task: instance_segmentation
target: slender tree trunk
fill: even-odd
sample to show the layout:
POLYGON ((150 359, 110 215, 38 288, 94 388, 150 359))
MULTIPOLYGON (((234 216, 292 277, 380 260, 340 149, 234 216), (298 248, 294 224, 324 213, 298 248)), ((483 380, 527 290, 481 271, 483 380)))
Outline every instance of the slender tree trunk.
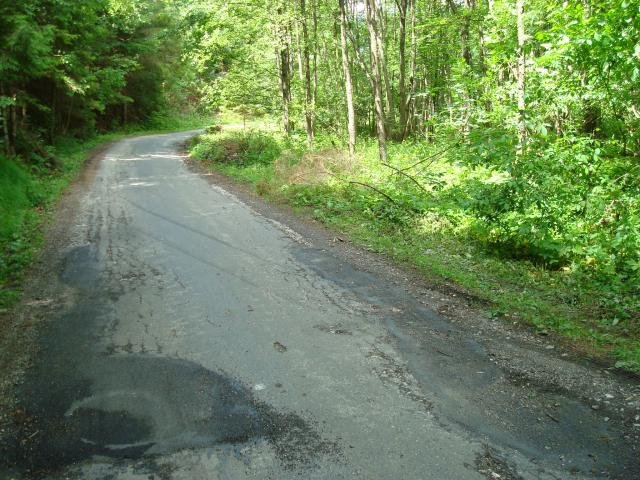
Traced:
POLYGON ((461 31, 462 56, 467 66, 471 67, 473 62, 472 61, 472 56, 470 42, 470 27, 472 10, 474 6, 474 0, 464 0, 465 7, 464 12, 461 31))
MULTIPOLYGON (((474 7, 474 0, 464 0, 464 9, 462 26, 461 31, 462 56, 469 72, 473 72, 473 60, 471 50, 470 28, 472 11, 474 7)), ((468 84, 463 86, 462 93, 464 100, 464 105, 462 115, 462 133, 465 138, 468 137, 470 129, 470 120, 472 104, 471 92, 468 84)))
POLYGON ((398 85, 399 97, 399 110, 400 136, 403 140, 406 131, 407 115, 407 107, 406 80, 405 76, 406 62, 406 58, 405 54, 406 48, 406 30, 407 10, 408 0, 397 0, 397 3, 399 14, 400 27, 399 32, 399 81, 398 85))
MULTIPOLYGON (((277 55, 277 59, 279 71, 279 84, 281 93, 283 108, 283 127, 286 135, 290 135, 292 128, 290 117, 291 89, 290 85, 291 79, 290 44, 290 40, 289 29, 286 21, 281 18, 278 30, 279 42, 277 55)), ((285 12, 284 7, 281 6, 278 10, 279 17, 283 17, 285 12)))
POLYGON ((386 138, 385 112, 383 105, 382 78, 382 74, 379 55, 382 48, 378 44, 379 38, 376 26, 377 6, 377 0, 366 0, 366 8, 367 24, 369 32, 370 50, 372 77, 374 93, 374 104, 376 116, 376 127, 378 139, 380 161, 385 162, 387 157, 386 138))
POLYGON ((364 73, 368 80, 372 90, 374 89, 372 75, 370 71, 360 53, 360 44, 357 38, 353 35, 351 31, 347 31, 347 35, 348 35, 351 41, 353 48, 354 58, 364 73))
POLYGON ((21 107, 21 118, 19 126, 22 129, 26 129, 27 123, 27 107, 26 102, 24 102, 21 107))
POLYGON ((14 90, 14 93, 12 94, 13 104, 9 108, 11 121, 10 123, 11 127, 10 131, 11 143, 12 146, 11 151, 15 154, 16 150, 18 131, 18 127, 17 112, 18 108, 17 101, 17 95, 14 90))
POLYGON ((299 81, 304 84, 304 68, 302 40, 300 39, 301 35, 299 31, 299 28, 296 24, 295 33, 295 37, 296 43, 298 47, 296 50, 297 66, 299 81))
POLYGON ((309 42, 306 13, 306 0, 300 0, 300 7, 302 31, 302 41, 303 63, 305 94, 305 125, 307 137, 307 144, 309 149, 313 148, 314 138, 314 123, 313 100, 310 64, 309 42))
POLYGON ((312 107, 314 128, 315 130, 316 99, 318 80, 317 54, 318 48, 318 23, 317 0, 312 0, 312 20, 313 24, 312 61, 312 107))
POLYGON ((384 40, 384 26, 382 10, 378 0, 373 0, 375 10, 373 12, 373 25, 377 36, 378 62, 382 75, 384 95, 385 121, 386 134, 387 136, 392 132, 395 120, 394 113, 392 92, 390 79, 386 60, 384 40))
POLYGON ((349 151, 349 160, 352 164, 355 155, 356 135, 355 113, 353 97, 353 89, 350 64, 349 62, 347 40, 347 20, 345 4, 345 0, 339 0, 340 14, 341 47, 342 57, 342 63, 345 81, 345 89, 347 108, 348 145, 349 151))
POLYGON ((285 132, 288 136, 291 132, 292 128, 289 111, 290 107, 291 97, 290 83, 289 48, 286 47, 281 49, 280 54, 280 59, 281 67, 280 78, 281 92, 283 103, 283 124, 285 132))
POLYGON ((416 18, 416 0, 410 0, 411 18, 411 46, 410 69, 410 89, 409 94, 406 98, 406 105, 405 109, 406 115, 406 120, 402 127, 403 129, 402 138, 404 139, 408 133, 413 131, 414 127, 415 101, 415 95, 417 87, 417 53, 416 18))
POLYGON ((518 119, 518 140, 517 153, 519 157, 524 151, 527 136, 526 117, 525 83, 526 83, 525 58, 525 53, 524 49, 525 43, 524 12, 524 0, 516 0, 517 43, 518 47, 517 50, 517 97, 518 119))
MULTIPOLYGON (((9 110, 10 106, 5 106, 1 108, 0 112, 2 116, 3 131, 3 135, 5 152, 8 157, 12 157, 15 153, 13 147, 10 136, 10 130, 9 119, 10 115, 9 110)), ((0 96, 5 96, 5 92, 4 85, 0 82, 0 96)))

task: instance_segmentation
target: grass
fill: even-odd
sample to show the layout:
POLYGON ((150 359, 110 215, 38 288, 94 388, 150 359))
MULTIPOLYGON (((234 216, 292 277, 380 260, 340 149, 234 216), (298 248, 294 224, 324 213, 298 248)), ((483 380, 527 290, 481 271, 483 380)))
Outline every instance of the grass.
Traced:
MULTIPOLYGON (((441 156, 418 176, 423 187, 418 188, 412 181, 380 165, 376 157, 376 145, 371 141, 362 141, 359 146, 360 155, 355 167, 348 162, 343 152, 332 146, 331 139, 319 137, 315 152, 305 152, 304 139, 299 137, 284 139, 270 129, 268 134, 256 123, 253 130, 230 130, 199 137, 192 147, 192 155, 209 168, 251 185, 269 200, 286 203, 314 217, 368 249, 386 254, 398 262, 415 267, 434 282, 454 282, 488 305, 488 313, 512 323, 531 326, 541 334, 557 334, 587 353, 613 359, 618 368, 640 372, 640 332, 633 316, 627 321, 612 321, 612 313, 604 307, 602 299, 611 297, 606 285, 588 281, 568 268, 550 269, 526 259, 505 257, 472 234, 472 220, 458 209, 459 201, 450 194, 467 173, 454 159, 441 156), (360 183, 382 188, 394 202, 360 183)), ((391 144, 389 150, 395 167, 403 168, 431 155, 422 145, 391 144)), ((625 292, 619 294, 620 303, 626 305, 635 300, 622 298, 625 292)))
POLYGON ((49 217, 57 200, 77 175, 93 149, 107 143, 130 135, 159 133, 200 128, 211 123, 211 118, 196 116, 176 116, 172 117, 158 117, 148 126, 135 125, 120 131, 99 135, 84 141, 71 138, 62 138, 54 147, 54 153, 61 163, 61 167, 56 171, 44 166, 26 164, 17 159, 10 159, 0 156, 0 311, 8 309, 19 300, 25 274, 38 252, 42 244, 42 226, 49 217))

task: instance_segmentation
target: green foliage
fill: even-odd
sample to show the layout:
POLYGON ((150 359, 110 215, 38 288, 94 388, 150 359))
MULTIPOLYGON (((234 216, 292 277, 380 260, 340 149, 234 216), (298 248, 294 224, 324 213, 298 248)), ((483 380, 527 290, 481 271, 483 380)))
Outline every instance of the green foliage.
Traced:
POLYGON ((15 162, 4 157, 0 156, 0 237, 6 240, 21 222, 24 209, 30 206, 31 202, 30 196, 31 184, 31 179, 27 172, 15 162))
POLYGON ((143 123, 167 105, 164 86, 168 72, 178 60, 179 53, 169 45, 178 44, 168 28, 171 22, 166 14, 167 4, 163 2, 144 2, 136 0, 114 0, 106 2, 94 0, 79 0, 73 2, 26 0, 22 2, 4 3, 0 8, 0 42, 3 46, 0 56, 0 114, 8 125, 9 135, 2 136, 5 150, 11 153, 15 150, 29 161, 31 155, 17 137, 21 135, 29 139, 25 143, 53 142, 60 136, 73 135, 84 137, 128 123, 143 123))
POLYGON ((4 307, 16 297, 15 292, 9 288, 12 284, 20 279, 23 269, 31 259, 33 249, 27 238, 32 232, 36 217, 34 210, 42 204, 42 198, 38 193, 33 177, 26 169, 10 159, 0 156, 0 308, 4 307))
MULTIPOLYGON (((20 266, 32 243, 32 228, 35 208, 53 199, 75 163, 56 162, 51 145, 66 137, 89 138, 95 133, 134 125, 146 128, 192 128, 212 111, 234 124, 235 131, 211 132, 194 145, 194 154, 218 169, 312 211, 317 218, 349 229, 369 244, 468 285, 503 281, 505 264, 521 273, 514 285, 529 289, 534 274, 545 278, 537 308, 513 292, 511 305, 524 304, 530 322, 576 335, 587 334, 609 345, 640 334, 640 89, 640 6, 638 2, 611 0, 596 2, 533 0, 525 2, 524 23, 526 38, 520 50, 512 1, 443 2, 439 0, 382 2, 383 100, 389 138, 405 140, 388 145, 390 167, 379 164, 371 137, 375 129, 368 30, 363 12, 348 1, 348 46, 360 156, 347 167, 339 162, 322 175, 324 165, 312 163, 339 150, 346 140, 346 100, 336 2, 311 1, 303 12, 297 2, 197 0, 96 0, 60 1, 26 0, 0 4, 0 115, 4 121, 0 145, 12 160, 2 160, 3 192, 2 246, 20 266), (282 68, 284 61, 291 95, 286 107, 293 128, 288 138, 248 130, 285 112, 282 68), (535 308, 555 313, 554 287, 566 293, 576 312, 538 317, 535 308), (449 253, 469 247, 492 267, 494 277, 483 276, 477 264, 449 253), (303 127, 308 117, 315 124, 315 151, 306 151, 303 127), (420 241, 449 258, 444 264, 421 252, 420 241), (525 89, 516 81, 518 59, 525 61, 525 89), (311 177, 286 175, 297 169, 311 177), (585 323, 575 319, 586 310, 585 323), (438 241, 450 250, 437 250, 438 241)), ((628 344, 617 354, 627 363, 628 344)))
POLYGON ((248 166, 258 164, 270 164, 281 154, 281 148, 278 142, 269 135, 257 132, 234 132, 230 133, 201 135, 193 147, 192 153, 196 158, 213 163, 229 163, 242 166, 248 166))

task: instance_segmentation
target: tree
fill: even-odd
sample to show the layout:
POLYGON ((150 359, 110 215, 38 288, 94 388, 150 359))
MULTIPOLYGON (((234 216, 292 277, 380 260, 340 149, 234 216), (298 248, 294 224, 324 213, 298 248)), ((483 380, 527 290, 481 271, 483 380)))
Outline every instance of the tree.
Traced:
POLYGON ((382 162, 386 162, 387 157, 386 134, 386 122, 385 113, 383 105, 383 92, 382 63, 381 53, 383 49, 379 32, 378 15, 378 6, 376 0, 366 0, 366 11, 367 25, 369 32, 370 52, 370 56, 374 94, 374 104, 376 119, 376 126, 379 150, 379 157, 382 162))
POLYGON ((351 69, 348 52, 347 33, 347 18, 345 0, 339 0, 340 29, 341 47, 341 55, 343 71, 345 82, 345 96, 347 108, 348 149, 350 162, 352 163, 355 155, 356 141, 356 126, 351 69))
POLYGON ((517 146, 518 155, 522 154, 525 145, 527 132, 526 119, 525 80, 525 70, 526 66, 525 49, 524 4, 524 0, 516 0, 517 43, 517 96, 518 118, 518 148, 517 146))
POLYGON ((287 135, 291 134, 292 128, 290 115, 291 93, 291 69, 290 60, 291 56, 290 47, 290 22, 284 5, 278 6, 278 22, 277 29, 278 37, 277 54, 279 77, 279 82, 282 100, 283 118, 283 124, 284 130, 287 135))
POLYGON ((311 70, 309 48, 309 39, 307 23, 306 0, 300 0, 300 14, 302 29, 302 60, 305 89, 305 124, 308 148, 313 148, 314 136, 314 100, 313 89, 311 79, 311 70))

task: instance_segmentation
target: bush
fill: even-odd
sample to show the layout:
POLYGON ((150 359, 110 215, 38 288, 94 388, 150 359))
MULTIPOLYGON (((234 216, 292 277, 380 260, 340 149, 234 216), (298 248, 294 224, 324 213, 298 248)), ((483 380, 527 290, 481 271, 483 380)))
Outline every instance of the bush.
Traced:
POLYGON ((10 236, 16 231, 22 221, 24 210, 30 206, 32 202, 31 198, 31 179, 26 169, 17 162, 0 156, 0 244, 5 243, 10 236))
POLYGON ((32 251, 32 246, 28 238, 32 234, 31 228, 35 222, 34 214, 32 207, 37 206, 41 201, 34 184, 33 178, 22 164, 15 160, 8 159, 0 156, 0 308, 10 304, 16 297, 16 293, 9 288, 20 276, 24 268, 30 262, 32 251))
POLYGON ((596 276, 610 277, 620 275, 629 278, 637 276, 640 259, 640 183, 637 176, 629 173, 633 168, 633 159, 616 155, 615 145, 604 145, 591 138, 581 137, 531 145, 531 153, 516 161, 510 160, 503 165, 495 162, 487 168, 474 167, 478 173, 462 185, 461 191, 468 200, 466 207, 475 220, 474 224, 475 234, 484 241, 499 248, 502 254, 529 258, 551 268, 567 266, 589 271, 596 276))
POLYGON ((256 164, 271 164, 281 155, 281 148, 277 140, 265 133, 251 132, 237 132, 201 135, 196 141, 191 153, 197 158, 211 162, 220 163, 231 163, 246 166, 256 164))

